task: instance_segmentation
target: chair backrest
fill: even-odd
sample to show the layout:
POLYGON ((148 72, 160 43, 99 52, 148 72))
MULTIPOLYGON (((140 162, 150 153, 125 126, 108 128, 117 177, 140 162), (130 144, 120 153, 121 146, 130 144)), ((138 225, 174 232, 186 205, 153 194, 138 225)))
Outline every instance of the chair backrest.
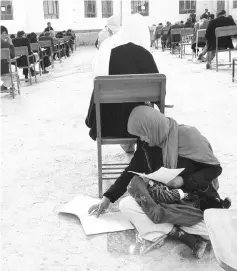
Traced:
POLYGON ((39 41, 39 45, 43 48, 53 47, 52 46, 52 44, 50 40, 41 40, 43 41, 39 41))
POLYGON ((64 40, 67 41, 69 41, 71 38, 71 36, 64 36, 64 40))
POLYGON ((9 48, 2 48, 1 51, 1 60, 6 60, 10 61, 10 52, 9 48))
POLYGON ((192 28, 184 28, 182 30, 181 28, 181 33, 182 37, 184 35, 192 35, 194 31, 194 29, 192 28))
POLYGON ((38 52, 40 47, 39 43, 30 43, 30 44, 32 51, 37 51, 38 52))
POLYGON ((65 43, 64 38, 58 38, 58 40, 60 44, 65 43))
POLYGON ((101 134, 100 104, 117 103, 122 103, 145 102, 160 102, 160 111, 164 113, 165 100, 166 90, 166 76, 162 74, 141 74, 137 75, 123 75, 101 76, 94 78, 94 101, 96 108, 97 137, 100 138, 101 134))
POLYGON ((215 32, 216 38, 227 36, 232 36, 237 35, 237 26, 235 25, 231 26, 229 26, 219 27, 215 29, 215 32))
POLYGON ((179 28, 175 28, 177 29, 171 29, 171 36, 176 34, 176 35, 181 33, 181 29, 179 28))
POLYGON ((26 46, 22 46, 20 47, 14 47, 16 57, 17 56, 28 56, 28 47, 26 46))
POLYGON ((200 29, 198 30, 197 31, 197 37, 200 38, 205 38, 206 33, 206 29, 200 29))
POLYGON ((53 41, 54 45, 59 45, 59 41, 55 39, 53 41))

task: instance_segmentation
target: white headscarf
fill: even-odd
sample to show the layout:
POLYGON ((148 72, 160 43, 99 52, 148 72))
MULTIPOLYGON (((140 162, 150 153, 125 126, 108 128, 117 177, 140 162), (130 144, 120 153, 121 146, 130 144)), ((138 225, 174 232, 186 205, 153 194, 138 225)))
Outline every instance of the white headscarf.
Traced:
POLYGON ((93 65, 93 72, 94 76, 104 76, 109 74, 109 66, 111 51, 113 48, 129 43, 133 43, 139 46, 141 46, 148 50, 150 49, 150 35, 148 25, 145 20, 143 16, 139 14, 134 14, 129 16, 118 33, 106 39, 101 45, 94 60, 93 65))

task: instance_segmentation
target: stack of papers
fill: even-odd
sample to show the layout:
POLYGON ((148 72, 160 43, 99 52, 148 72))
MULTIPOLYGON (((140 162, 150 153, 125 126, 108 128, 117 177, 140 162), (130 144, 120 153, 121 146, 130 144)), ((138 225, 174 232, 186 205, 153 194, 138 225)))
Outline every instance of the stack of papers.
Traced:
POLYGON ((67 213, 76 215, 80 219, 81 223, 86 235, 105 233, 112 232, 129 230, 130 229, 134 229, 133 225, 123 216, 121 212, 113 212, 101 214, 98 218, 94 215, 88 215, 88 211, 91 206, 98 203, 101 200, 90 197, 82 195, 78 195, 75 199, 65 205, 60 211, 60 213, 67 213))
POLYGON ((180 174, 184 169, 185 168, 175 169, 170 169, 162 167, 160 169, 152 173, 148 174, 144 174, 131 171, 129 171, 141 177, 147 178, 155 181, 160 182, 164 184, 166 184, 172 180, 180 174))

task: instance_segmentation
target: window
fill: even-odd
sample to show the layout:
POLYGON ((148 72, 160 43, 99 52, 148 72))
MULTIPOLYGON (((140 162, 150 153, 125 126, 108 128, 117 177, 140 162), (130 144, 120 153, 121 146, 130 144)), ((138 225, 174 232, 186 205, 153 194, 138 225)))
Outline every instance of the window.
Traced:
POLYGON ((139 0, 132 0, 131 3, 131 12, 132 14, 137 13, 139 13, 145 16, 149 16, 149 1, 139 0))
POLYGON ((1 5, 1 20, 13 20, 13 14, 12 1, 0 1, 1 5))
POLYGON ((59 3, 58 1, 48 0, 44 0, 43 4, 44 10, 44 18, 47 19, 59 19, 59 3))
POLYGON ((233 0, 233 8, 237 8, 237 1, 235 0, 233 0))
POLYGON ((102 18, 107 18, 113 15, 113 1, 110 1, 102 0, 102 18))
POLYGON ((85 17, 88 18, 95 18, 97 16, 96 7, 96 0, 86 0, 84 1, 85 9, 85 17))
POLYGON ((217 12, 222 10, 225 9, 225 0, 218 0, 217 3, 217 12))
POLYGON ((196 13, 196 0, 191 1, 189 0, 184 0, 186 1, 180 0, 179 3, 179 14, 189 14, 193 12, 196 13))

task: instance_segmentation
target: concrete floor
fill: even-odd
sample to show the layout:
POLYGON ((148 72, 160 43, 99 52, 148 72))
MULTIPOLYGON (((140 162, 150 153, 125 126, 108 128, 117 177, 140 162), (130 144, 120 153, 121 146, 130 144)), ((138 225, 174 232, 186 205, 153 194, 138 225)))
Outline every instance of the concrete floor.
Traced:
MULTIPOLYGON (((96 50, 91 47, 81 47, 72 56, 61 63, 56 63, 54 69, 50 69, 50 73, 39 78, 39 82, 30 86, 23 83, 21 89, 21 96, 17 96, 14 100, 8 95, 1 94, 1 182, 2 248, 1 271, 70 271, 99 270, 103 271, 130 270, 142 271, 155 270, 164 271, 175 270, 180 271, 191 270, 214 271, 221 270, 212 252, 200 260, 193 259, 190 250, 180 243, 168 242, 159 250, 155 250, 144 256, 139 256, 107 251, 107 234, 86 237, 77 218, 69 215, 58 215, 60 208, 78 194, 83 194, 98 197, 96 143, 89 138, 87 129, 84 123, 93 86, 91 63, 96 50)), ((220 193, 222 197, 229 196, 233 199, 233 206, 237 208, 237 121, 237 83, 231 82, 231 71, 229 67, 221 68, 217 74, 215 70, 205 70, 205 63, 197 64, 190 61, 190 55, 181 60, 177 55, 159 51, 152 52, 160 72, 167 75, 167 99, 175 103, 175 108, 166 110, 166 115, 173 117, 179 122, 195 126, 208 138, 223 167, 223 172, 220 178, 220 193)), ((108 147, 104 153, 105 159, 114 161, 127 158, 119 147, 108 147)), ((222 54, 221 58, 228 60, 228 54, 222 54)))

